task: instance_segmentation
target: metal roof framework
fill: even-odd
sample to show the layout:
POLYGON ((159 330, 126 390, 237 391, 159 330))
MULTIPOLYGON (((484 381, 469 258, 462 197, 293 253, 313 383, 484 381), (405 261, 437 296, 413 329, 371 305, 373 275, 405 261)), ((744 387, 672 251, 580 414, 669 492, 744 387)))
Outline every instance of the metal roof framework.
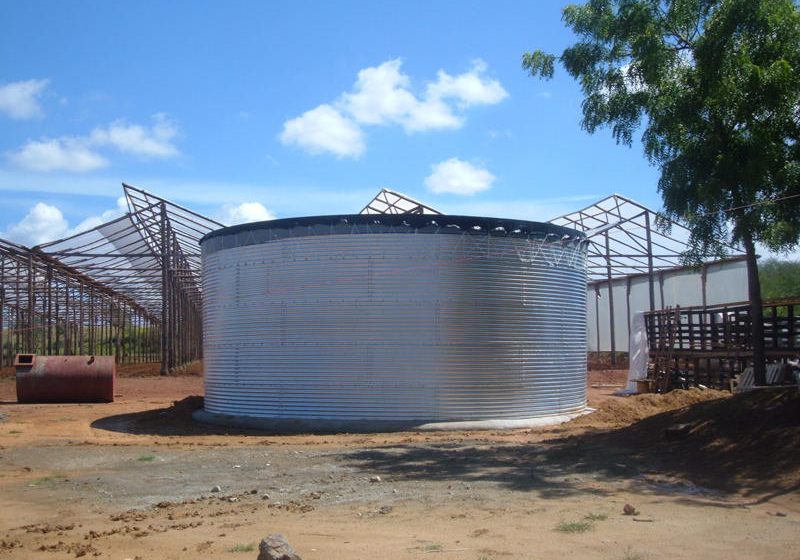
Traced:
MULTIPOLYGON (((633 276, 643 276, 647 277, 649 306, 651 312, 656 309, 656 298, 655 294, 656 276, 671 271, 689 268, 684 265, 684 256, 689 248, 690 230, 681 223, 669 219, 630 199, 618 194, 613 194, 579 210, 554 218, 549 222, 583 231, 590 241, 587 258, 589 284, 594 286, 595 295, 599 298, 603 292, 607 302, 608 325, 604 327, 608 329, 612 364, 616 364, 615 308, 613 284, 616 279, 626 278, 628 283, 627 298, 630 298, 630 282, 633 276)), ((598 346, 600 348, 600 326, 599 300, 595 299, 598 346)), ((740 249, 733 246, 726 246, 734 258, 744 258, 740 249)), ((701 269, 703 297, 705 302, 706 268, 701 269)), ((717 261, 711 256, 707 261, 717 261)), ((629 300, 626 304, 629 313, 629 300)))
MULTIPOLYGON (((225 225, 137 187, 122 183, 128 210, 123 216, 71 236, 29 248, 0 239, 0 365, 9 363, 14 352, 39 351, 70 353, 112 351, 123 360, 150 359, 157 354, 165 372, 201 357, 201 320, 202 298, 200 238, 225 225), (125 349, 124 339, 137 349, 125 349)), ((650 276, 652 308, 654 300, 652 286, 654 273, 682 267, 690 231, 678 222, 666 220, 650 209, 620 194, 613 194, 579 210, 551 219, 550 223, 580 230, 590 241, 588 256, 589 281, 596 283, 642 274, 650 276), (669 225, 668 233, 656 223, 669 225)), ((413 214, 442 215, 440 211, 409 196, 384 188, 361 210, 360 214, 413 214)), ((739 248, 728 247, 735 257, 743 254, 739 248)))
MULTIPOLYGON (((548 223, 568 227, 585 233, 590 242, 588 253, 588 275, 591 282, 640 274, 652 274, 659 271, 683 267, 683 256, 688 249, 689 230, 679 222, 665 218, 656 212, 629 198, 615 193, 577 211, 553 218, 548 223), (667 225, 667 231, 656 224, 667 225)), ((388 189, 383 189, 362 209, 361 214, 442 214, 442 212, 408 196, 388 189)), ((728 246, 732 255, 738 256, 743 253, 738 247, 728 246)))
MULTIPOLYGON (((199 241, 202 236, 225 225, 136 187, 122 183, 129 212, 118 218, 71 236, 30 248, 4 241, 0 245, 0 303, 4 313, 0 325, 5 327, 14 352, 78 353, 97 349, 96 334, 114 325, 124 330, 106 338, 116 339, 116 346, 124 346, 123 339, 136 346, 144 343, 131 340, 146 327, 149 334, 158 331, 162 371, 166 372, 200 357, 202 293, 199 241), (73 327, 93 333, 88 338, 74 334, 71 346, 64 339, 44 346, 40 339, 53 337, 52 330, 62 339, 73 327), (138 323, 130 322, 134 315, 138 323)), ((122 361, 133 357, 123 347, 113 350, 122 361)), ((10 359, 3 351, 1 365, 10 359)), ((152 348, 139 354, 153 356, 152 348)))
MULTIPOLYGON (((647 274, 683 266, 683 256, 688 249, 689 229, 677 221, 670 220, 637 202, 618 194, 613 194, 579 210, 551 219, 550 223, 566 226, 584 232, 591 241, 588 253, 588 271, 590 280, 602 280, 639 274, 647 274)), ((733 246, 727 246, 732 255, 741 255, 743 251, 733 246)))
POLYGON ((201 303, 200 259, 199 240, 204 234, 225 226, 220 223, 138 188, 122 183, 129 212, 116 219, 75 235, 33 247, 32 251, 57 259, 62 263, 83 273, 118 293, 126 295, 155 314, 162 310, 164 268, 195 305, 201 303))
POLYGON ((360 212, 360 214, 424 214, 439 215, 443 213, 404 194, 389 189, 383 188, 378 193, 360 212))

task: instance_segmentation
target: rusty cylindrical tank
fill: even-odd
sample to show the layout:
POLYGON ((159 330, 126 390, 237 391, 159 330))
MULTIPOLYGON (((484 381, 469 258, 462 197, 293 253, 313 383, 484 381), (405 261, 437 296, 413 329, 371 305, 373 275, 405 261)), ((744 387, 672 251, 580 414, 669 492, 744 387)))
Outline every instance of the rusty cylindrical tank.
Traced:
POLYGON ((114 356, 46 356, 31 354, 18 354, 15 360, 17 400, 21 403, 58 403, 81 402, 113 402, 114 395, 115 361, 114 356))

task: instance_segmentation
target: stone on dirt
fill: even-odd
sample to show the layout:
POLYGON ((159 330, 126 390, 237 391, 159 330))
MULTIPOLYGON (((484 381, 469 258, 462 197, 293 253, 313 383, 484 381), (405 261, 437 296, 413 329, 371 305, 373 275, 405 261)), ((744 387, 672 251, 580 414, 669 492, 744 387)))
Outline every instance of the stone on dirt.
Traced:
POLYGON ((623 508, 623 514, 631 516, 636 515, 639 513, 634 506, 631 505, 626 503, 623 508))
POLYGON ((296 553, 282 534, 276 533, 268 536, 259 543, 259 555, 257 560, 302 560, 296 553))
POLYGON ((221 491, 221 487, 218 485, 216 485, 212 487, 211 490, 212 493, 216 493, 221 491))

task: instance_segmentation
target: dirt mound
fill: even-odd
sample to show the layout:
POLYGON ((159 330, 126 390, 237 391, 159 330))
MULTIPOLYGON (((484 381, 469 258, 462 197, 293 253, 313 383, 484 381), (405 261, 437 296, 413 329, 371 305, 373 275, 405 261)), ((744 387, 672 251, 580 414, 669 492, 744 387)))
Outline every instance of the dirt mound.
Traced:
POLYGON ((730 397, 730 393, 708 389, 704 390, 694 388, 686 390, 676 390, 663 394, 642 394, 623 397, 609 398, 600 403, 594 413, 577 419, 569 425, 577 427, 601 427, 605 428, 621 426, 625 426, 660 413, 678 409, 702 402, 730 397))
POLYGON ((784 491, 800 488, 800 394, 795 387, 782 390, 755 391, 726 398, 716 398, 724 393, 713 391, 674 391, 665 395, 641 395, 618 401, 608 401, 598 413, 612 422, 623 422, 624 418, 650 411, 658 412, 660 406, 667 410, 644 418, 627 426, 599 435, 605 444, 626 447, 638 458, 657 458, 661 466, 705 486, 729 490, 744 488, 759 492, 784 491))

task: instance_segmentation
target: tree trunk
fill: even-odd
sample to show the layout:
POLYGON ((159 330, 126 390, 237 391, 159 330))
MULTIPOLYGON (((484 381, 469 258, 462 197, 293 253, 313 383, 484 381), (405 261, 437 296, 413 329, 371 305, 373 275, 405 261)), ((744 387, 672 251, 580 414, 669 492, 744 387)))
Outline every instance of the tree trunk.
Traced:
POLYGON ((745 249, 748 281, 748 291, 750 306, 751 328, 753 355, 753 363, 754 383, 758 386, 766 385, 766 363, 764 333, 763 307, 755 246, 751 235, 748 231, 742 236, 745 249))

